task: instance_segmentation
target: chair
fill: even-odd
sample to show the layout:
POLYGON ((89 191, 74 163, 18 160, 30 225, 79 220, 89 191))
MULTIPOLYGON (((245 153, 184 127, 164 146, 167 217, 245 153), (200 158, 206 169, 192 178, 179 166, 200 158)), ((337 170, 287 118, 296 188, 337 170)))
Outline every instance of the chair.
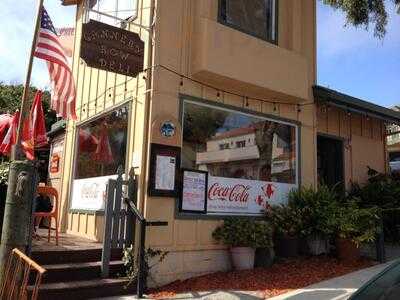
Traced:
POLYGON ((48 228, 48 242, 50 242, 50 240, 52 219, 54 217, 56 229, 55 227, 56 235, 56 245, 58 245, 59 234, 58 236, 59 231, 58 208, 59 202, 58 193, 56 189, 52 187, 46 186, 38 186, 37 190, 37 194, 38 194, 50 197, 50 200, 53 196, 53 208, 51 212, 35 212, 34 214, 35 222, 37 217, 39 219, 37 224, 40 224, 41 219, 44 218, 48 218, 49 223, 48 228))

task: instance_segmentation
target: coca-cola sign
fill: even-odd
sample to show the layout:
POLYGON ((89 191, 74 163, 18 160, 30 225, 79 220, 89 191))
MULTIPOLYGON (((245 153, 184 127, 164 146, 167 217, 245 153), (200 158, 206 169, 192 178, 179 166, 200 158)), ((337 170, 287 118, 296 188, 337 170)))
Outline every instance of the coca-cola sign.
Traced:
POLYGON ((283 183, 231 178, 209 176, 208 180, 207 201, 207 213, 212 214, 228 214, 251 215, 261 215, 264 213, 266 206, 278 204, 287 202, 289 191, 297 186, 296 185, 283 183))
POLYGON ((71 209, 84 210, 92 210, 94 211, 103 210, 105 206, 106 188, 109 179, 115 179, 118 175, 112 175, 108 176, 94 177, 82 179, 75 179, 73 183, 71 201, 71 209))

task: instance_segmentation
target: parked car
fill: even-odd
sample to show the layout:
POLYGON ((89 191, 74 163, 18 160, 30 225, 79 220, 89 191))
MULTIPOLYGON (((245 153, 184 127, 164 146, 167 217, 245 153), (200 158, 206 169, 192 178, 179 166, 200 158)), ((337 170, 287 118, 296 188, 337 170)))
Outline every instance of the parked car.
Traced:
POLYGON ((400 258, 390 265, 378 274, 356 291, 348 300, 396 300, 400 299, 400 258))

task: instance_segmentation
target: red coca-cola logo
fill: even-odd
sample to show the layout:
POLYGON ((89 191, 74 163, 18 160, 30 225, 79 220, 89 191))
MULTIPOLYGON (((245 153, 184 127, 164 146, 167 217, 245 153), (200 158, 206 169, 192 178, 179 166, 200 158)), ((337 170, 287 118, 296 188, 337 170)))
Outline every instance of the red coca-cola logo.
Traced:
POLYGON ((224 186, 217 183, 211 185, 208 191, 208 200, 216 200, 236 202, 247 202, 249 198, 249 191, 252 187, 248 185, 238 184, 231 186, 224 186))

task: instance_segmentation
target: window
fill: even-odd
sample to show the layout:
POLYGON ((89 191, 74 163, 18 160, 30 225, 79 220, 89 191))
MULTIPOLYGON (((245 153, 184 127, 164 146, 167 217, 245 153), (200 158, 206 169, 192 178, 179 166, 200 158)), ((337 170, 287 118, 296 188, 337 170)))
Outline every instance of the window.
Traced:
POLYGON ((288 123, 273 120, 251 114, 189 100, 183 100, 183 134, 182 167, 208 171, 210 176, 235 178, 292 184, 297 184, 297 141, 296 126, 288 123), (226 148, 222 145, 229 145, 233 140, 235 147, 226 148), (245 142, 251 139, 252 143, 245 142))
POLYGON ((86 0, 86 8, 93 11, 89 11, 89 19, 97 20, 98 21, 112 25, 122 26, 125 24, 121 24, 121 19, 123 20, 130 21, 136 18, 137 14, 137 0, 86 0), (101 14, 94 11, 96 11, 103 13, 101 14))
POLYGON ((222 150, 229 149, 229 143, 224 143, 219 145, 219 149, 222 150))
POLYGON ((236 147, 239 148, 244 148, 246 145, 246 141, 237 141, 236 143, 236 147))
POLYGON ((124 168, 125 164, 127 140, 128 108, 126 105, 95 120, 78 127, 77 148, 76 164, 75 179, 80 179, 104 176, 117 174, 117 170, 120 165, 124 168))
POLYGON ((277 43, 277 24, 276 20, 277 10, 277 0, 220 0, 219 17, 220 22, 236 29, 274 43, 277 43))

